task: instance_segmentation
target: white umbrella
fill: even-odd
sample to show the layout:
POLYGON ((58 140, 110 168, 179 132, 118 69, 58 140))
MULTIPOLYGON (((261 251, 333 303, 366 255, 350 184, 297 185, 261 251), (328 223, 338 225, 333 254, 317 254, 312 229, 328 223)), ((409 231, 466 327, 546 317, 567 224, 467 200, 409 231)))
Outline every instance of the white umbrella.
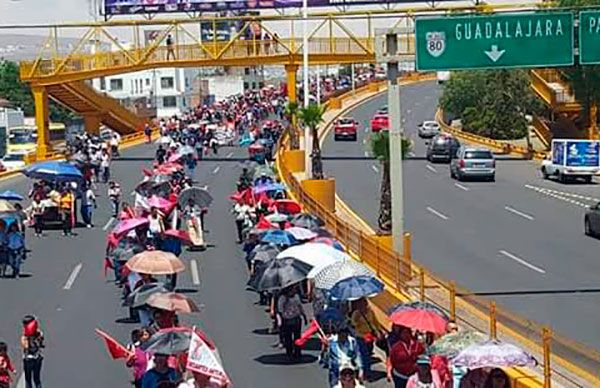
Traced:
POLYGON ((156 140, 157 145, 158 144, 170 144, 173 140, 168 136, 163 136, 156 140))
POLYGON ((308 243, 291 247, 279 253, 277 257, 278 258, 292 257, 313 267, 306 277, 313 278, 324 268, 334 263, 351 260, 350 256, 327 245, 315 243, 308 243))
POLYGON ((317 288, 330 290, 337 282, 345 279, 358 276, 375 276, 375 274, 368 268, 364 265, 356 261, 350 260, 349 261, 337 262, 333 263, 322 269, 314 276, 315 287, 317 288))
POLYGON ((292 234, 296 239, 301 240, 309 240, 318 237, 318 234, 306 228, 300 227, 292 227, 287 229, 286 230, 286 231, 292 234))

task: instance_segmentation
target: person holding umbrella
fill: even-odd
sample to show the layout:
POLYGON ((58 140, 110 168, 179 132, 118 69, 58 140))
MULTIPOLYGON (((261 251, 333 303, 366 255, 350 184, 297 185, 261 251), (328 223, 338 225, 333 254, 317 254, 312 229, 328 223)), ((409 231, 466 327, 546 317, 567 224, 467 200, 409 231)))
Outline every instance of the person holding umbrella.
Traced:
POLYGON ((301 349, 294 344, 294 341, 300 338, 302 325, 302 319, 307 324, 307 318, 302 306, 302 303, 296 286, 292 285, 283 291, 277 303, 278 311, 281 315, 282 318, 281 329, 287 356, 294 359, 299 359, 301 356, 301 349))
POLYGON ((389 356, 386 362, 387 376, 387 381, 393 381, 395 388, 405 388, 409 378, 417 371, 416 362, 419 356, 424 353, 425 349, 422 343, 413 338, 410 328, 401 327, 398 341, 391 347, 389 356))
POLYGON ((406 388, 420 388, 424 387, 433 388, 443 388, 440 378, 437 371, 431 368, 431 362, 428 356, 420 356, 416 362, 417 369, 416 373, 411 376, 406 384, 406 388))
POLYGON ((350 363, 352 365, 358 370, 357 372, 359 379, 362 379, 362 366, 359 348, 356 339, 350 335, 349 327, 343 326, 338 329, 337 335, 333 335, 328 341, 328 349, 327 356, 329 375, 329 381, 330 387, 337 387, 340 380, 340 375, 343 370, 344 362, 350 363))
POLYGON ((355 301, 355 308, 351 316, 351 320, 359 346, 361 354, 362 363, 364 370, 364 378, 368 381, 371 370, 371 355, 373 351, 373 347, 374 339, 378 337, 382 330, 380 325, 369 305, 367 299, 363 297, 355 301))

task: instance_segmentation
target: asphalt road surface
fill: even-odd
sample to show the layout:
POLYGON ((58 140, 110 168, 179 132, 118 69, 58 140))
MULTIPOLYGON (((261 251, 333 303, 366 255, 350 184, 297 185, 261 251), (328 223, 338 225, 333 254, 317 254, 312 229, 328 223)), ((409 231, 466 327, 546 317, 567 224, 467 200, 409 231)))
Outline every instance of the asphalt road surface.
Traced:
MULTIPOLYGON (((21 318, 26 314, 32 313, 40 318, 47 340, 43 370, 43 382, 46 387, 126 387, 130 379, 130 373, 121 362, 110 359, 102 341, 95 335, 94 328, 101 328, 123 342, 128 341, 130 331, 138 325, 122 322, 128 315, 126 308, 120 307, 119 290, 103 277, 102 264, 106 233, 103 229, 111 217, 105 188, 103 184, 99 191, 99 206, 94 215, 95 229, 76 229, 77 237, 63 238, 59 230, 47 231, 45 237, 37 239, 29 231, 27 244, 33 252, 22 267, 27 277, 20 279, 0 279, 1 310, 0 321, 0 339, 8 342, 11 356, 18 369, 17 380, 21 377, 20 351, 18 345, 21 318)), ((239 160, 246 155, 245 151, 226 147, 218 155, 219 159, 200 162, 194 178, 202 185, 206 185, 215 199, 206 219, 208 232, 206 238, 211 247, 205 252, 186 252, 183 256, 188 268, 180 277, 178 288, 184 289, 203 307, 200 314, 182 317, 185 324, 201 326, 216 343, 226 368, 237 387, 287 388, 326 387, 327 373, 317 366, 315 352, 307 352, 303 364, 285 365, 281 351, 271 347, 277 337, 264 334, 271 323, 262 307, 255 305, 258 297, 245 289, 246 271, 239 247, 235 244, 234 223, 227 197, 233 190, 241 169, 239 160), (193 262, 198 269, 197 275, 192 272, 193 262)), ((142 166, 150 164, 155 148, 144 145, 125 151, 124 159, 113 162, 113 175, 122 185, 125 200, 141 177, 142 166)), ((26 195, 30 183, 28 179, 21 177, 0 182, 0 190, 11 189, 26 195)), ((22 378, 18 386, 24 387, 22 378)))
MULTIPOLYGON (((472 291, 481 292, 598 289, 600 271, 599 240, 585 236, 583 232, 583 215, 586 207, 600 200, 599 184, 562 184, 541 179, 535 162, 516 160, 501 160, 497 162, 496 182, 460 182, 450 179, 448 164, 429 164, 425 159, 425 142, 417 137, 417 126, 421 121, 433 119, 439 95, 439 87, 433 82, 427 82, 402 88, 402 114, 405 131, 415 142, 414 157, 404 162, 405 228, 413 234, 413 258, 444 278, 454 280, 472 291)), ((358 106, 347 114, 360 122, 358 141, 354 142, 334 142, 332 133, 327 137, 323 148, 325 157, 337 157, 325 163, 326 174, 336 178, 336 186, 340 197, 376 230, 381 169, 376 160, 355 160, 368 155, 369 121, 377 109, 386 103, 385 94, 358 106)), ((566 336, 598 349, 600 345, 597 324, 600 320, 600 294, 596 292, 584 294, 563 293, 547 295, 511 296, 495 297, 498 303, 528 318, 550 326, 566 336)))

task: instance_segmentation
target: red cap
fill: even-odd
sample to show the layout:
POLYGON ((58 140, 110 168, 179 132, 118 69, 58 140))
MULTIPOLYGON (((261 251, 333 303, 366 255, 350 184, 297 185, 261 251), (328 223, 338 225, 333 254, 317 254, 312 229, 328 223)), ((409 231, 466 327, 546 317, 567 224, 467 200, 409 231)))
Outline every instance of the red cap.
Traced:
POLYGON ((37 320, 33 320, 24 325, 24 332, 23 330, 24 335, 28 337, 33 336, 37 333, 38 329, 38 324, 37 320))

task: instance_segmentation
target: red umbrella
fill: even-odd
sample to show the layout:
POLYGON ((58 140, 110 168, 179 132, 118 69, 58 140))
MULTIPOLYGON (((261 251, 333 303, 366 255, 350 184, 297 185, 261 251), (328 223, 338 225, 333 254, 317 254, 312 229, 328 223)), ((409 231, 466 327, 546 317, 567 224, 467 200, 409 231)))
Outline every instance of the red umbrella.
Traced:
POLYGON ((435 311, 423 309, 411 309, 409 310, 403 310, 397 311, 391 314, 390 318, 393 323, 397 325, 400 325, 425 332, 430 332, 438 334, 444 333, 446 329, 447 321, 437 313, 435 311))
POLYGON ((273 224, 269 221, 263 216, 260 216, 260 218, 256 225, 254 225, 254 228, 260 230, 277 229, 277 226, 273 224))
POLYGON ((295 201, 288 199, 280 199, 282 200, 277 200, 274 202, 274 206, 276 207, 278 212, 286 214, 297 214, 301 212, 302 210, 300 205, 295 201))
POLYGON ((146 218, 133 218, 131 219, 123 220, 118 223, 113 230, 112 233, 117 238, 140 226, 147 225, 150 221, 146 218))
POLYGON ((172 210, 175 205, 175 203, 163 198, 153 195, 147 202, 148 206, 156 208, 164 213, 168 213, 172 210))
POLYGON ((176 238, 180 240, 184 243, 186 244, 190 244, 192 243, 191 238, 188 232, 183 230, 176 230, 170 229, 164 232, 165 235, 170 236, 176 238))

